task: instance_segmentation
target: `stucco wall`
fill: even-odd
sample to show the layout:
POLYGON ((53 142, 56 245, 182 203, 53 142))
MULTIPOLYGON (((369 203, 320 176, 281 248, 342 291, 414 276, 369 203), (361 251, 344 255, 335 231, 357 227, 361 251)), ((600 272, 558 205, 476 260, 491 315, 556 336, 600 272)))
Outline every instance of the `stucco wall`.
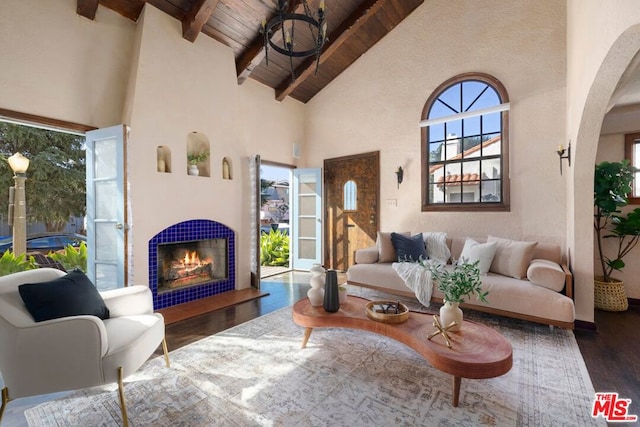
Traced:
POLYGON ((433 1, 426 2, 309 103, 307 114, 307 140, 310 148, 306 160, 309 165, 321 166, 322 159, 379 150, 381 155, 381 230, 445 231, 451 235, 485 236, 489 234, 520 239, 541 240, 565 245, 566 214, 564 177, 560 176, 556 148, 564 142, 565 120, 565 5, 559 1, 526 2, 483 1, 481 7, 473 0, 455 2, 433 1), (502 82, 508 91, 511 103, 510 128, 511 212, 465 213, 421 212, 420 118, 423 108, 432 91, 444 81, 458 74, 473 71, 491 74, 502 82), (399 165, 405 169, 404 182, 397 188, 394 172, 399 165), (387 199, 397 199, 397 208, 387 207, 387 199))
POLYGON ((203 218, 225 223, 237 233, 237 288, 249 287, 249 177, 247 156, 259 153, 263 159, 298 165, 291 149, 293 143, 304 145, 304 105, 295 100, 275 101, 273 90, 249 79, 241 86, 237 85, 233 54, 230 49, 202 34, 192 44, 182 38, 181 23, 147 3, 143 15, 136 24, 100 5, 94 22, 76 14, 76 0, 20 0, 0 3, 0 108, 8 109, 98 127, 124 123, 130 126, 127 156, 131 236, 129 258, 130 276, 134 283, 148 283, 148 240, 165 227, 187 219, 203 218), (193 177, 186 174, 186 136, 193 131, 204 132, 211 144, 210 177, 193 177), (172 174, 156 173, 156 148, 159 144, 170 147, 172 154, 172 174), (231 159, 234 180, 222 180, 221 165, 223 156, 231 159))
POLYGON ((95 22, 77 15, 76 10, 77 2, 73 0, 22 0, 18 1, 3 1, 0 5, 0 107, 16 111, 99 127, 109 126, 119 122, 126 89, 126 78, 130 67, 132 40, 135 24, 108 9, 99 7, 95 22))
POLYGON ((203 218, 221 222, 236 231, 238 288, 249 287, 249 177, 247 156, 260 153, 262 158, 292 163, 291 145, 303 139, 303 104, 289 99, 281 103, 275 102, 273 90, 251 81, 237 86, 233 51, 208 37, 201 35, 193 44, 182 38, 180 22, 148 4, 143 13, 141 33, 133 87, 133 97, 129 99, 131 128, 128 150, 133 249, 133 282, 146 284, 148 271, 147 243, 156 233, 175 223, 191 219, 203 218), (211 146, 210 164, 211 176, 187 176, 187 135, 194 131, 205 134, 211 146), (172 160, 172 173, 156 173, 156 148, 159 144, 170 148, 172 160), (222 180, 222 160, 225 156, 231 159, 233 180, 222 180))
POLYGON ((579 319, 593 321, 593 279, 594 275, 593 214, 593 167, 595 163, 600 131, 607 106, 618 82, 633 57, 640 49, 640 8, 635 0, 608 1, 604 0, 567 0, 567 139, 573 141, 575 149, 572 169, 567 176, 568 195, 567 202, 567 235, 575 281, 576 314, 579 319))

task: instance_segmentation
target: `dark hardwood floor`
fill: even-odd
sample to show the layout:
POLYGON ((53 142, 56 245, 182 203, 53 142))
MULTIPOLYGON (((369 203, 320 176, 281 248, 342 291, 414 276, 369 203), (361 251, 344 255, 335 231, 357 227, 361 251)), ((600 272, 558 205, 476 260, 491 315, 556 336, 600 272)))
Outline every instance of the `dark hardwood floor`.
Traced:
POLYGON ((640 306, 630 306, 629 310, 622 312, 611 312, 595 310, 595 320, 597 332, 576 330, 575 335, 596 392, 617 392, 621 398, 632 399, 629 413, 640 416, 640 306))

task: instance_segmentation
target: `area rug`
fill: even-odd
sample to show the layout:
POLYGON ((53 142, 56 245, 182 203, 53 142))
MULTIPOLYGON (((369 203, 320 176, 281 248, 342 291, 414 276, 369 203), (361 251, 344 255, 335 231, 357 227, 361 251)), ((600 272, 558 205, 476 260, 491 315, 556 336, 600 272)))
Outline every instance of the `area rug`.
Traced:
MULTIPOLYGON (((594 390, 572 332, 498 317, 482 319, 500 331, 513 345, 514 362, 511 371, 502 377, 485 380, 462 380, 459 408, 451 405, 452 377, 433 368, 413 350, 390 339, 368 332, 335 328, 315 329, 305 350, 300 348, 304 328, 293 324, 289 306, 171 352, 171 368, 166 368, 161 356, 147 361, 140 370, 125 380, 125 392, 128 404, 130 425, 135 426, 416 426, 494 426, 607 425, 589 417, 594 390)), ((25 415, 30 426, 118 426, 122 423, 115 385, 82 390, 26 410, 25 415)))

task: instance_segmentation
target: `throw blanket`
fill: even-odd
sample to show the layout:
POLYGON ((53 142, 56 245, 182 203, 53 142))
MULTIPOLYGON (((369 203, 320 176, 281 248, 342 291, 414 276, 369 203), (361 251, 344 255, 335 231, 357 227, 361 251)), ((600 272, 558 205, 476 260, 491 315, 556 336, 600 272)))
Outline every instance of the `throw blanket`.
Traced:
MULTIPOLYGON (((431 272, 426 268, 418 263, 410 262, 395 262, 391 265, 395 271, 404 281, 407 287, 414 291, 416 297, 424 306, 429 307, 432 293, 431 272)), ((424 262, 431 265, 434 261, 429 260, 424 262)))

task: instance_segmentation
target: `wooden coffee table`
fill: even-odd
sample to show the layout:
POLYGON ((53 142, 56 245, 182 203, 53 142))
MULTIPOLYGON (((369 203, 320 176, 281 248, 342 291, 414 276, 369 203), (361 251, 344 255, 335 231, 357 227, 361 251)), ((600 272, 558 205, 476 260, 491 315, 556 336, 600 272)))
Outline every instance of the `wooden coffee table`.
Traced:
POLYGON ((452 348, 447 347, 441 334, 428 341, 427 336, 436 329, 433 325, 433 314, 411 312, 407 321, 399 324, 387 324, 369 319, 365 311, 366 299, 349 295, 348 301, 340 306, 340 310, 335 313, 326 313, 322 307, 313 307, 306 297, 293 306, 293 319, 295 323, 306 328, 301 348, 305 348, 313 329, 319 327, 334 327, 358 329, 376 333, 388 337, 404 344, 415 350, 435 368, 443 372, 453 375, 453 388, 452 403, 454 407, 458 406, 461 382, 461 378, 474 379, 493 378, 507 373, 512 368, 512 345, 499 332, 481 324, 465 320, 459 332, 449 332, 452 348))

